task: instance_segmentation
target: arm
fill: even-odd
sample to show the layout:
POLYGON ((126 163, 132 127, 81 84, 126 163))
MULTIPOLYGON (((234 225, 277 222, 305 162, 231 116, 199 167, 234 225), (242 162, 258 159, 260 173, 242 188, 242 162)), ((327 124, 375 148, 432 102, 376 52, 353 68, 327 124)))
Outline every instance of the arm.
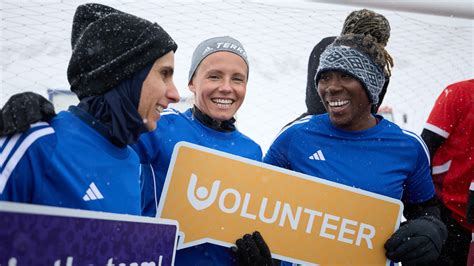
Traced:
POLYGON ((15 201, 15 202, 34 203, 34 196, 39 196, 34 193, 36 187, 42 183, 48 169, 49 159, 54 149, 55 141, 54 131, 51 127, 43 125, 34 125, 28 132, 22 134, 18 134, 2 138, 1 140, 4 144, 0 149, 0 200, 15 201))
POLYGON ((24 132, 30 128, 30 125, 39 121, 48 121, 56 115, 53 104, 40 95, 32 92, 24 92, 12 96, 1 110, 0 125, 0 136, 5 136, 24 132))
POLYGON ((163 128, 161 129, 159 123, 156 130, 141 135, 137 143, 131 145, 131 146, 139 156, 141 165, 140 181, 141 189, 141 216, 155 217, 159 199, 157 191, 157 183, 155 173, 154 164, 156 159, 160 153, 160 143, 161 139, 160 134, 154 134, 157 132, 162 132, 163 128))
POLYGON ((404 206, 404 210, 403 214, 407 220, 411 220, 424 216, 432 216, 436 218, 441 219, 441 215, 440 211, 441 203, 437 197, 433 197, 427 201, 419 203, 405 203, 404 206))
POLYGON ((430 152, 430 157, 432 158, 437 150, 444 142, 450 136, 451 132, 459 119, 459 117, 465 115, 465 111, 459 108, 464 105, 459 100, 464 98, 462 94, 462 90, 459 90, 454 87, 449 86, 444 89, 442 93, 438 96, 430 113, 421 135, 430 152))
POLYGON ((407 222, 403 223, 399 229, 387 240, 384 246, 386 250, 386 256, 393 261, 411 264, 421 264, 433 262, 439 257, 442 248, 447 237, 447 229, 445 225, 440 219, 440 212, 438 207, 439 203, 435 197, 425 202, 417 204, 407 204, 404 213, 410 218, 407 222))
POLYGON ((8 166, 4 168, 2 168, 0 172, 1 176, 0 187, 0 200, 24 203, 33 203, 34 185, 33 187, 34 180, 33 175, 36 174, 31 166, 28 162, 27 156, 23 156, 23 158, 16 164, 12 167, 8 166))
POLYGON ((437 134, 425 128, 422 132, 421 136, 429 149, 430 157, 432 159, 438 148, 443 144, 446 139, 444 137, 437 134))
POLYGON ((443 245, 447 237, 447 231, 446 227, 440 218, 440 203, 434 193, 434 188, 430 174, 428 154, 424 150, 421 143, 415 137, 415 149, 418 154, 413 172, 408 177, 404 184, 405 188, 403 198, 405 208, 404 212, 407 222, 403 223, 400 227, 386 242, 384 246, 386 250, 386 257, 394 261, 404 263, 428 263, 434 261, 439 257, 443 245))
POLYGON ((158 203, 159 199, 157 197, 156 189, 156 184, 154 172, 152 166, 149 164, 141 164, 141 172, 140 176, 141 188, 141 216, 155 217, 158 203))

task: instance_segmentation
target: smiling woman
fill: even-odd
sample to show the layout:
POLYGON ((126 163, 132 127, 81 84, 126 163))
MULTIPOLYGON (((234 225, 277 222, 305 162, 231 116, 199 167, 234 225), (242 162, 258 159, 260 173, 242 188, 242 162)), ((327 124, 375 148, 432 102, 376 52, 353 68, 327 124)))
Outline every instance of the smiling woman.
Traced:
MULTIPOLYGON (((73 21, 71 38, 72 52, 67 72, 72 91, 78 96, 80 103, 52 117, 49 123, 41 122, 34 125, 26 132, 1 138, 0 153, 5 160, 0 159, 0 200, 4 200, 90 210, 137 215, 141 215, 140 176, 140 163, 137 156, 128 145, 136 142, 141 134, 155 127, 159 117, 158 110, 179 99, 172 77, 174 66, 174 53, 178 47, 164 29, 157 24, 107 6, 92 3, 78 6, 73 21)), ((21 102, 21 106, 39 107, 40 101, 34 106, 33 95, 26 94, 28 101, 21 102)), ((42 113, 49 110, 39 109, 42 113)))
POLYGON ((153 65, 147 77, 143 82, 142 90, 139 101, 138 112, 143 119, 143 121, 149 131, 156 129, 156 123, 160 118, 160 113, 167 107, 169 102, 176 102, 179 100, 179 96, 173 81, 174 59, 174 52, 168 52, 167 54, 157 60, 153 65))
MULTIPOLYGON (((234 116, 240 107, 245 97, 249 70, 247 56, 241 43, 233 38, 225 36, 212 38, 204 41, 198 45, 193 54, 188 79, 188 87, 195 95, 195 105, 183 113, 173 109, 167 109, 161 114, 161 118, 157 124, 157 130, 143 135, 133 147, 137 152, 143 164, 150 164, 152 167, 143 172, 143 215, 155 216, 158 200, 160 200, 168 169, 175 144, 181 141, 185 141, 251 159, 261 161, 262 153, 260 146, 237 129, 234 125, 235 121, 234 116)), ((212 244, 207 243, 179 250, 176 255, 175 265, 234 265, 236 259, 228 249, 212 244)))
POLYGON ((235 114, 240 107, 245 97, 247 81, 247 64, 241 57, 235 54, 227 52, 216 52, 205 58, 200 64, 195 74, 189 83, 189 88, 195 95, 195 101, 196 107, 213 119, 220 122, 232 119, 235 114))
POLYGON ((388 259, 405 263, 427 263, 437 259, 447 234, 445 225, 440 221, 438 203, 434 195, 434 187, 430 176, 429 157, 425 144, 416 134, 407 131, 378 115, 371 114, 371 106, 377 104, 387 73, 385 69, 383 48, 377 44, 371 36, 349 34, 338 37, 321 55, 320 64, 315 77, 315 83, 328 114, 304 117, 283 129, 271 146, 265 157, 264 162, 328 180, 401 200, 404 204, 404 214, 408 222, 400 227, 384 245, 388 259), (320 157, 324 153, 324 160, 314 160, 315 150, 320 157))
POLYGON ((348 34, 337 38, 334 44, 328 47, 321 56, 321 61, 315 79, 318 92, 327 111, 333 125, 344 130, 366 130, 376 125, 376 119, 371 113, 372 106, 379 104, 379 96, 388 74, 385 70, 384 50, 371 35, 362 35, 348 34))

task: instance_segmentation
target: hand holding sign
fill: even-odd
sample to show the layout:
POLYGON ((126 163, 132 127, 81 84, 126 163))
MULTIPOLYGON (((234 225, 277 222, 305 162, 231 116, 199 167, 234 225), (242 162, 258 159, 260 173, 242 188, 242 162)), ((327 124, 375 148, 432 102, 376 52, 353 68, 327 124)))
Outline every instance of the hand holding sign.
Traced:
POLYGON ((259 232, 255 231, 252 235, 246 234, 241 238, 236 241, 237 247, 232 247, 231 250, 237 258, 240 266, 241 265, 270 266, 272 266, 273 262, 270 250, 268 246, 259 232))
POLYGON ((194 145, 179 143, 175 148, 157 213, 160 217, 179 220, 181 236, 178 249, 201 244, 207 242, 229 247, 246 232, 261 231, 273 253, 273 257, 298 263, 367 264, 384 265, 388 263, 383 245, 397 227, 401 216, 402 206, 400 202, 393 199, 261 163, 194 145))

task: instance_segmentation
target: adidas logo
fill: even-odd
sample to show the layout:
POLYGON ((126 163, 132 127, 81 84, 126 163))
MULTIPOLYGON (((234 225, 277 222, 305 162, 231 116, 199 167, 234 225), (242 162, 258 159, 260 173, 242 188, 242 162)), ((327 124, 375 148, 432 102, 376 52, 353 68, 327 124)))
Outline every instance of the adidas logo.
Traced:
POLYGON ((97 200, 105 198, 103 196, 98 189, 94 182, 92 182, 87 190, 85 195, 83 196, 83 200, 86 201, 97 200))
POLYGON ((318 151, 313 154, 314 155, 309 156, 309 159, 312 160, 318 160, 325 161, 325 158, 321 150, 318 150, 318 151))

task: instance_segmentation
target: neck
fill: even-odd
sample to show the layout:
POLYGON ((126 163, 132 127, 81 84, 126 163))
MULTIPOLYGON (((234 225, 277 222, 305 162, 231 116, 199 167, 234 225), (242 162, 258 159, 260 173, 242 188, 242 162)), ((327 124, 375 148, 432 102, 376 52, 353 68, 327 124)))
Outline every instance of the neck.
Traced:
POLYGON ((365 123, 361 124, 359 128, 353 130, 359 130, 357 131, 365 130, 369 129, 377 125, 378 122, 375 116, 371 114, 369 114, 365 123))
POLYGON ((194 117, 200 121, 203 124, 208 127, 221 132, 230 132, 235 130, 235 119, 233 118, 223 121, 216 120, 212 118, 206 114, 201 111, 197 106, 193 106, 192 112, 194 117))

